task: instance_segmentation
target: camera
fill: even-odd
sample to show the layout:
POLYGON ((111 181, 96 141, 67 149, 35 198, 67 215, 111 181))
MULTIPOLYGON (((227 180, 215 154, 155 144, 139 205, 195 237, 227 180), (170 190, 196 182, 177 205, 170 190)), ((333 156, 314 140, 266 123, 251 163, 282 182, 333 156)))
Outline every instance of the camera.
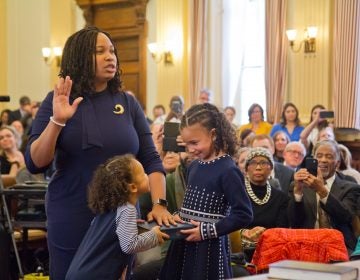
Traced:
POLYGON ((174 100, 173 102, 172 100, 170 107, 172 112, 173 112, 177 114, 183 113, 182 112, 182 103, 180 101, 176 100, 174 100))

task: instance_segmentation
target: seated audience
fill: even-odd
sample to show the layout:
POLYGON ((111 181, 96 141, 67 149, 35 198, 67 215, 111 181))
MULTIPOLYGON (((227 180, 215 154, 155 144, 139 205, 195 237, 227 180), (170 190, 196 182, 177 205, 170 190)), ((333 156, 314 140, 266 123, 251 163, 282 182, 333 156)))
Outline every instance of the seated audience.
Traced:
POLYGON ((258 135, 261 134, 269 134, 271 130, 272 126, 271 124, 265 121, 264 120, 264 110, 259 104, 255 103, 250 106, 250 107, 248 111, 249 120, 249 124, 241 125, 239 129, 238 130, 238 135, 241 135, 242 131, 246 129, 251 129, 254 133, 258 135))
POLYGON ((300 142, 296 141, 291 141, 293 142, 289 142, 286 146, 283 154, 284 158, 284 165, 296 171, 305 158, 306 152, 305 146, 300 142))
POLYGON ((285 162, 284 161, 283 153, 287 144, 291 141, 290 140, 287 134, 283 131, 278 131, 272 136, 274 143, 275 151, 273 157, 274 157, 274 161, 281 163, 285 162))
POLYGON ((348 148, 345 146, 341 144, 338 144, 338 145, 340 152, 340 163, 338 169, 339 172, 345 175, 353 177, 356 180, 357 184, 360 184, 360 172, 354 169, 351 165, 352 157, 350 152, 348 148))
POLYGON ((0 128, 0 148, 1 152, 0 156, 1 170, 1 174, 3 182, 5 187, 10 186, 16 183, 16 176, 18 172, 25 164, 24 158, 23 154, 19 150, 17 145, 17 141, 18 135, 14 128, 10 126, 4 126, 0 128))
MULTIPOLYGON (((271 176, 272 179, 277 179, 281 189, 287 194, 291 183, 293 181, 293 177, 294 171, 288 167, 285 166, 281 163, 275 162, 270 176, 271 176)), ((267 149, 271 154, 274 154, 274 143, 272 139, 269 135, 262 134, 260 135, 256 135, 251 139, 250 146, 251 147, 253 148, 260 147, 267 149)), ((273 186, 275 187, 275 183, 273 186)))
POLYGON ((296 228, 333 228, 342 232, 349 253, 353 252, 357 240, 353 230, 352 222, 359 207, 358 203, 360 196, 360 186, 354 183, 340 179, 336 172, 337 167, 340 161, 340 152, 336 141, 324 140, 316 144, 314 148, 314 156, 318 161, 318 173, 316 177, 303 168, 295 173, 295 180, 291 187, 291 199, 289 203, 289 214, 291 227, 296 228))
MULTIPOLYGON (((287 212, 288 202, 289 198, 287 194, 272 187, 269 182, 271 172, 274 166, 274 162, 271 153, 266 149, 259 147, 250 150, 246 158, 245 168, 246 172, 245 183, 246 191, 251 201, 253 213, 253 222, 245 229, 240 229, 240 235, 243 249, 246 254, 247 260, 250 261, 257 242, 263 232, 268 228, 281 227, 288 227, 287 212)), ((239 245, 233 243, 239 242, 239 240, 235 241, 237 235, 232 233, 232 247, 239 245)))
POLYGON ((281 131, 285 132, 290 139, 290 141, 299 141, 300 139, 300 134, 303 130, 304 128, 301 124, 299 117, 299 113, 297 107, 292 103, 286 103, 283 108, 280 123, 274 125, 269 135, 273 137, 274 135, 277 131, 281 131))

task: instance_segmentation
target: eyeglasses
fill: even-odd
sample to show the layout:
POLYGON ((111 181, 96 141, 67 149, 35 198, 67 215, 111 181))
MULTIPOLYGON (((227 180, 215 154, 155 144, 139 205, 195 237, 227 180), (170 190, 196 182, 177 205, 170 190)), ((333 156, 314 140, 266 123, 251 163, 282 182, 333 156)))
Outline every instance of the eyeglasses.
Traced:
POLYGON ((261 113, 261 111, 259 110, 255 110, 250 113, 252 114, 257 113, 261 113))
POLYGON ((298 151, 292 150, 288 150, 286 151, 294 155, 299 155, 297 156, 302 157, 305 155, 303 153, 298 151))
POLYGON ((266 168, 270 166, 270 162, 268 161, 260 161, 252 160, 248 163, 248 167, 255 168, 259 165, 262 168, 266 168))

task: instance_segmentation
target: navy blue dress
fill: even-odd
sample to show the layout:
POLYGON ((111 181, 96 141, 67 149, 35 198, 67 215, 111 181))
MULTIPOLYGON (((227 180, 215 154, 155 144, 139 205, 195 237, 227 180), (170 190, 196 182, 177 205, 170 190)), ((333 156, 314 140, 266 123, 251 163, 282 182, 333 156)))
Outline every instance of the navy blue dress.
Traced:
MULTIPOLYGON (((163 172, 162 164, 159 156, 155 149, 149 128, 142 109, 134 97, 124 93, 112 94, 106 90, 84 98, 73 117, 67 121, 66 126, 62 130, 57 140, 55 159, 55 166, 56 170, 48 186, 48 191, 46 197, 46 205, 48 228, 48 242, 50 257, 50 271, 52 279, 64 279, 71 261, 94 216, 87 206, 87 186, 96 167, 112 156, 130 153, 135 155, 143 165, 147 174, 155 172, 163 172), (114 114, 116 104, 121 105, 125 111, 121 114, 114 114)), ((37 168, 32 161, 30 154, 30 144, 37 139, 46 127, 49 121, 49 117, 53 115, 52 102, 53 92, 50 92, 43 102, 32 125, 32 129, 25 157, 27 168, 33 173, 44 172, 48 167, 37 168)))
POLYGON ((252 211, 250 202, 244 186, 242 174, 230 156, 226 155, 208 162, 204 162, 197 160, 190 165, 188 173, 188 184, 180 213, 181 218, 186 221, 193 220, 201 222, 200 227, 202 241, 198 242, 189 242, 184 240, 172 241, 169 248, 164 265, 161 271, 160 279, 192 279, 196 280, 205 279, 220 279, 231 278, 232 274, 230 264, 230 255, 229 244, 227 234, 239 229, 247 226, 252 220, 252 211))
POLYGON ((155 231, 148 231, 138 235, 136 218, 137 214, 136 208, 129 203, 117 208, 117 211, 113 211, 97 215, 92 222, 90 227, 80 245, 66 275, 66 280, 97 280, 101 279, 112 280, 118 280, 127 266, 129 275, 131 271, 130 262, 132 254, 152 248, 159 244, 155 231))

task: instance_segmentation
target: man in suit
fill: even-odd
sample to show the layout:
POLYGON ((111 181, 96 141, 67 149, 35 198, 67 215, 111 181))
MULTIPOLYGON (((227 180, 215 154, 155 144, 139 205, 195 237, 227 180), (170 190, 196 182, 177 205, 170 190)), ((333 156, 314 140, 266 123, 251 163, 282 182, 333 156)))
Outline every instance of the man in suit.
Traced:
POLYGON ((357 202, 360 196, 360 186, 354 183, 339 178, 336 172, 340 159, 340 155, 338 146, 336 142, 331 140, 325 140, 317 143, 314 148, 314 158, 318 160, 317 176, 311 175, 304 167, 294 174, 294 183, 291 187, 291 199, 289 205, 289 213, 290 223, 293 228, 333 228, 341 231, 344 237, 345 243, 350 253, 355 249, 356 239, 352 225, 358 207, 357 202))
POLYGON ((12 111, 11 113, 10 124, 12 121, 25 119, 26 117, 31 116, 31 102, 29 97, 27 96, 22 96, 19 100, 19 105, 20 105, 19 109, 12 111))
POLYGON ((300 142, 296 141, 290 141, 286 146, 283 153, 284 160, 284 164, 295 171, 302 162, 303 161, 306 154, 306 149, 304 145, 300 142))
MULTIPOLYGON (((294 172, 293 170, 285 166, 281 163, 275 162, 273 171, 270 177, 273 178, 277 179, 280 185, 280 189, 286 193, 288 193, 290 185, 293 180, 294 172)), ((250 141, 250 147, 254 148, 257 147, 262 147, 270 151, 271 154, 274 154, 275 148, 273 140, 269 135, 265 134, 260 134, 252 137, 250 141)), ((276 186, 271 185, 275 188, 276 186)))

